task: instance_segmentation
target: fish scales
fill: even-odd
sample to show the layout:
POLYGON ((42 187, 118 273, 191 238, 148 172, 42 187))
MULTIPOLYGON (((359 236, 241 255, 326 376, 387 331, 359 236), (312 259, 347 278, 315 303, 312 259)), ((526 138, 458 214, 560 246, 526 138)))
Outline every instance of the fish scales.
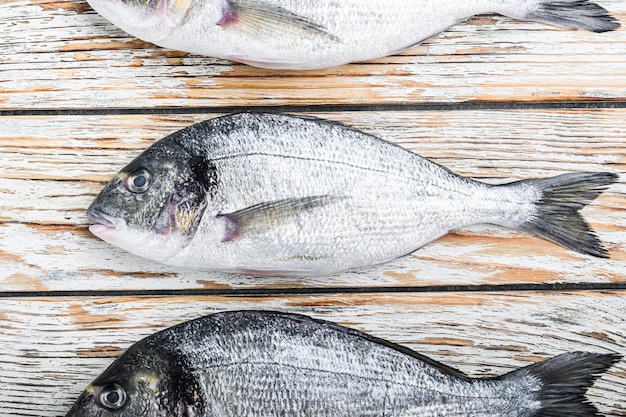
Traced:
MULTIPOLYGON (((221 203, 214 213, 235 211, 261 202, 318 195, 344 196, 349 189, 350 201, 337 203, 313 212, 300 214, 297 233, 293 229, 293 221, 276 226, 261 238, 266 246, 258 249, 275 254, 275 259, 289 259, 296 256, 329 258, 329 251, 345 252, 345 256, 358 252, 363 254, 362 248, 355 248, 353 230, 359 231, 359 246, 366 246, 386 257, 382 252, 405 253, 425 241, 430 241, 441 234, 441 230, 428 231, 430 225, 441 223, 442 204, 425 204, 424 198, 439 200, 443 193, 456 193, 470 195, 483 187, 461 178, 398 147, 341 126, 289 119, 279 116, 242 119, 237 133, 228 130, 211 144, 207 155, 218 168, 221 187, 214 198, 221 203), (381 237, 395 235, 399 247, 383 248, 375 244, 381 237), (293 238, 296 233, 305 241, 296 242, 293 238), (379 222, 366 221, 375 215, 379 222), (350 218, 341 214, 342 210, 351 214, 350 218), (413 232, 418 231, 425 236, 416 237, 413 232), (256 175, 244 175, 247 171, 256 175)), ((233 248, 237 241, 214 249, 212 257, 236 261, 242 257, 233 248)), ((198 242, 205 242, 214 230, 214 222, 202 222, 197 232, 198 242)), ((193 243, 182 251, 179 258, 197 258, 198 251, 193 243)), ((241 250, 250 253, 255 249, 247 246, 241 250)), ((200 134, 196 138, 211 138, 210 134, 200 134)), ((258 258, 267 258, 266 254, 258 253, 258 258)), ((267 269, 259 265, 249 269, 267 269)), ((209 125, 208 130, 219 130, 209 125)))
POLYGON ((590 1, 566 0, 476 0, 472 1, 430 0, 184 0, 88 0, 92 7, 109 20, 128 32, 142 39, 165 47, 237 61, 260 67, 279 69, 311 69, 328 67, 385 56, 407 49, 463 20, 479 14, 498 13, 517 19, 541 22, 573 29, 579 28, 599 32, 616 29, 620 25, 605 9, 590 1))
MULTIPOLYGON (((451 174, 445 169, 399 147, 352 129, 336 124, 328 124, 317 121, 287 117, 280 115, 241 115, 232 118, 237 125, 236 129, 224 129, 219 119, 193 130, 193 136, 188 137, 189 143, 198 143, 198 151, 202 152, 218 166, 222 167, 219 171, 224 193, 230 193, 230 186, 245 181, 258 181, 254 184, 235 187, 243 191, 242 199, 248 199, 245 205, 251 205, 256 197, 250 196, 248 190, 255 189, 268 194, 260 200, 269 201, 291 197, 291 193, 303 187, 302 196, 317 195, 332 192, 328 187, 333 187, 342 193, 345 186, 364 176, 377 183, 409 188, 413 194, 435 195, 448 191, 471 193, 464 188, 470 181, 451 174), (318 181, 304 181, 292 172, 303 166, 312 167, 305 170, 315 176, 318 181), (254 176, 240 175, 247 170, 255 172, 254 176), (279 186, 277 179, 289 182, 279 186), (416 189, 415 182, 419 182, 424 185, 416 189), (441 182, 434 182, 435 178, 442 178, 441 182)), ((355 191, 366 191, 355 187, 355 191)), ((238 207, 225 207, 234 210, 238 207)), ((224 198, 226 205, 229 198, 224 198)))
POLYGON ((605 250, 577 212, 617 178, 611 173, 579 173, 541 180, 529 180, 494 186, 463 177, 398 146, 339 123, 287 115, 242 113, 208 120, 177 132, 151 146, 114 177, 88 209, 88 215, 96 224, 90 228, 98 236, 133 253, 174 266, 270 274, 318 275, 382 263, 411 252, 455 228, 478 223, 491 223, 527 230, 584 253, 603 256, 605 250))
POLYGON ((548 415, 563 416, 574 406, 586 411, 590 409, 582 406, 584 392, 597 376, 620 358, 615 355, 569 354, 553 359, 545 374, 542 365, 534 365, 498 378, 486 379, 471 378, 408 349, 348 328, 298 315, 263 311, 239 311, 214 314, 164 330, 133 345, 86 389, 67 416, 109 416, 100 406, 110 387, 121 390, 118 396, 127 398, 115 411, 119 417, 138 417, 137 404, 148 407, 154 415, 245 417, 300 416, 314 417, 369 416, 469 416, 529 417, 554 404, 541 399, 551 382, 562 391, 559 406, 564 412, 548 415), (141 384, 150 375, 150 390, 141 384), (568 380, 573 368, 578 379, 568 380), (167 395, 168 402, 158 400, 167 395), (576 388, 568 391, 569 383, 576 388))

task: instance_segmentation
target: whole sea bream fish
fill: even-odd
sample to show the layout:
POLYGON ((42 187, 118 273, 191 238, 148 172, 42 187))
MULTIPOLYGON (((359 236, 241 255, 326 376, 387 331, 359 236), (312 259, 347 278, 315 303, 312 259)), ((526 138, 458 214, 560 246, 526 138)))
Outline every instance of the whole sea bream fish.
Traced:
POLYGON ((586 0, 474 0, 468 1, 446 0, 87 0, 96 11, 128 33, 161 46, 193 53, 232 60, 260 67, 279 69, 308 69, 329 67, 386 56, 405 50, 450 27, 477 14, 498 13, 516 19, 545 23, 571 29, 582 29, 598 32, 610 31, 620 26, 602 6, 586 0))
POLYGON ((214 314, 163 330, 134 344, 86 388, 65 417, 146 417, 150 416, 193 417, 466 417, 585 417, 600 416, 596 407, 587 401, 584 394, 598 377, 620 359, 620 355, 573 352, 519 369, 496 378, 481 379, 472 378, 409 349, 349 328, 299 315, 260 311, 241 311, 214 314))
POLYGON ((121 170, 100 193, 88 209, 92 232, 104 240, 137 255, 173 266, 265 274, 320 275, 382 263, 410 253, 456 228, 479 223, 490 223, 528 231, 585 254, 606 257, 606 251, 578 212, 618 177, 612 173, 572 173, 544 179, 533 179, 500 185, 490 185, 463 177, 400 147, 339 123, 280 114, 241 113, 208 120, 186 128, 156 142, 121 170))

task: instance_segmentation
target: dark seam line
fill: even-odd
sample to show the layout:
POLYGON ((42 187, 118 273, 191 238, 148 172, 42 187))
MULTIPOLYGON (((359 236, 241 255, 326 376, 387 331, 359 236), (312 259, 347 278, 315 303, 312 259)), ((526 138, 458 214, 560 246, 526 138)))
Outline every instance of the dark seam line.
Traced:
POLYGON ((28 109, 0 110, 0 116, 70 116, 93 115, 144 115, 193 114, 211 113, 260 112, 291 112, 295 113, 310 112, 322 112, 335 113, 340 112, 435 111, 507 110, 594 109, 617 109, 626 108, 626 100, 610 101, 519 102, 473 102, 451 103, 403 104, 370 104, 356 105, 350 104, 322 105, 246 106, 218 106, 214 107, 206 106, 174 107, 142 108, 99 108, 71 109, 67 108, 51 109, 28 109))
MULTIPOLYGON (((249 153, 243 153, 224 156, 219 156, 211 159, 211 161, 218 161, 256 156, 263 156, 280 158, 285 159, 292 159, 302 161, 322 162, 322 163, 342 165, 357 170, 366 171, 385 174, 398 180, 420 181, 429 186, 433 186, 443 191, 461 193, 460 190, 451 190, 433 183, 428 183, 421 178, 398 175, 388 170, 376 169, 349 163, 343 161, 301 156, 297 155, 264 153, 265 152, 251 152, 249 153)), ((425 162, 439 165, 433 162, 416 154, 412 155, 417 157, 419 162, 425 162)), ((466 196, 472 196, 471 190, 466 194, 461 194, 466 196)), ((419 172, 419 170, 415 170, 415 172, 419 172)))
POLYGON ((235 289, 169 289, 147 290, 77 290, 29 291, 0 291, 0 298, 52 298, 75 297, 152 296, 158 297, 165 296, 213 296, 236 297, 256 297, 300 295, 379 294, 387 293, 392 294, 463 292, 475 293, 512 292, 577 292, 600 291, 619 291, 626 290, 626 282, 622 283, 565 283, 543 284, 514 284, 492 285, 449 285, 394 287, 342 287, 320 288, 265 288, 235 289))
MULTIPOLYGON (((494 184, 484 183, 473 177, 468 177, 459 175, 450 170, 446 167, 421 156, 420 154, 411 153, 417 160, 411 161, 422 166, 411 172, 421 173, 433 165, 443 170, 442 174, 447 175, 451 174, 458 178, 452 178, 458 183, 459 177, 464 182, 464 189, 456 189, 428 181, 418 176, 413 177, 402 175, 386 170, 370 168, 337 160, 327 160, 319 158, 284 154, 283 155, 259 152, 251 152, 215 157, 210 160, 217 161, 254 156, 266 156, 287 159, 292 159, 304 161, 310 161, 341 165, 357 170, 376 173, 381 173, 387 175, 389 179, 401 180, 415 182, 420 182, 425 186, 436 188, 440 192, 455 194, 465 197, 472 197, 479 191, 489 190, 490 187, 505 186, 510 183, 494 184), (467 186, 475 187, 465 190, 467 186)), ((485 196, 484 200, 501 203, 512 203, 518 205, 527 204, 513 201, 506 201, 496 200, 489 196, 485 196)), ((434 197, 441 198, 440 194, 429 193, 431 194, 417 194, 423 198, 434 197)), ((371 136, 377 140, 381 140, 379 137, 371 136)), ((499 180, 506 180, 506 178, 501 178, 499 180)), ((344 195, 343 198, 351 198, 344 195)), ((513 182, 522 182, 523 180, 513 182)))

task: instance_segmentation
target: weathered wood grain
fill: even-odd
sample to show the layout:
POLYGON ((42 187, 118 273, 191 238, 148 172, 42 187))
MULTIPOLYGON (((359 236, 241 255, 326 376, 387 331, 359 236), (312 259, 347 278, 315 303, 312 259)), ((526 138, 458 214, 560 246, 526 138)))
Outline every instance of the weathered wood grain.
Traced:
MULTIPOLYGON (((0 129, 0 291, 42 291, 43 298, 0 298, 0 416, 63 416, 82 388, 133 342, 167 326, 216 311, 244 308, 267 308, 308 314, 345 324, 406 345, 475 376, 491 376, 570 350, 626 353, 626 292, 398 293, 320 296, 280 295, 283 287, 325 288, 478 284, 626 283, 626 109, 496 110, 319 113, 315 115, 349 123, 407 148, 463 174, 495 183, 530 177, 544 177, 568 171, 609 171, 621 174, 621 180, 583 212, 609 249, 610 260, 591 259, 527 235, 488 225, 461 229, 398 261, 383 266, 334 276, 302 279, 245 276, 169 269, 127 254, 89 235, 84 211, 108 178, 150 143, 182 127, 218 114, 81 116, 10 116, 10 112, 48 109, 107 110, 116 108, 143 111, 157 107, 180 107, 183 114, 218 106, 377 104, 413 104, 487 102, 572 102, 623 101, 626 96, 626 29, 603 34, 567 31, 490 15, 472 19, 403 54, 321 71, 294 72, 262 70, 239 64, 162 49, 130 37, 93 12, 84 0, 0 0, 0 129), (264 298, 208 297, 115 297, 46 297, 52 290, 82 291, 179 289, 262 289, 276 292, 264 298)), ((626 361, 622 361, 591 390, 591 397, 608 416, 626 416, 626 361)), ((626 0, 601 0, 601 4, 626 23, 626 0)))
MULTIPOLYGON (((579 293, 537 293, 515 294, 489 293, 449 293, 416 295, 396 294, 253 298, 180 297, 154 298, 132 298, 0 299, 0 386, 0 414, 4 417, 62 417, 82 389, 128 346, 143 337, 171 325, 217 311, 240 309, 275 309, 306 314, 340 323, 410 347, 476 377, 493 376, 568 351, 615 352, 626 355, 626 310, 623 292, 583 292, 579 293)), ((626 361, 622 361, 598 382, 590 393, 591 400, 610 416, 626 416, 626 361)))
MULTIPOLYGON (((391 57, 319 71, 296 72, 264 70, 211 58, 194 56, 153 46, 129 36, 99 16, 83 1, 5 0, 0 7, 0 109, 113 108, 172 106, 238 106, 304 104, 354 104, 513 101, 556 101, 619 100, 626 96, 625 62, 626 29, 600 34, 558 29, 534 23, 516 22, 497 16, 484 16, 456 26, 410 51, 391 57)), ((622 22, 626 21, 626 0, 602 0, 601 4, 622 22)))
POLYGON ((104 184, 122 167, 152 142, 187 125, 216 115, 159 115, 0 117, 0 288, 6 291, 53 290, 73 290, 289 287, 490 284, 577 282, 626 282, 626 144, 623 135, 626 130, 626 109, 589 110, 514 111, 342 112, 315 115, 345 122, 403 146, 459 173, 496 183, 532 177, 545 177, 569 171, 611 171, 622 175, 622 179, 583 212, 608 248, 612 259, 606 260, 580 255, 543 240, 494 226, 477 226, 462 229, 435 242, 407 257, 383 266, 335 276, 303 279, 291 278, 254 277, 179 269, 155 264, 115 248, 88 233, 85 210, 104 184))

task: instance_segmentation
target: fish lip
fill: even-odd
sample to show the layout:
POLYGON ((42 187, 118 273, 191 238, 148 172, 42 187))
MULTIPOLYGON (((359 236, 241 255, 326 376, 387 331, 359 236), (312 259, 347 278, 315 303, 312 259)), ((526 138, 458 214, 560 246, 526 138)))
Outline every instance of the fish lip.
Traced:
POLYGON ((87 210, 87 216, 90 221, 97 225, 100 225, 115 229, 120 229, 126 225, 126 223, 123 219, 109 215, 95 208, 91 207, 87 210))

